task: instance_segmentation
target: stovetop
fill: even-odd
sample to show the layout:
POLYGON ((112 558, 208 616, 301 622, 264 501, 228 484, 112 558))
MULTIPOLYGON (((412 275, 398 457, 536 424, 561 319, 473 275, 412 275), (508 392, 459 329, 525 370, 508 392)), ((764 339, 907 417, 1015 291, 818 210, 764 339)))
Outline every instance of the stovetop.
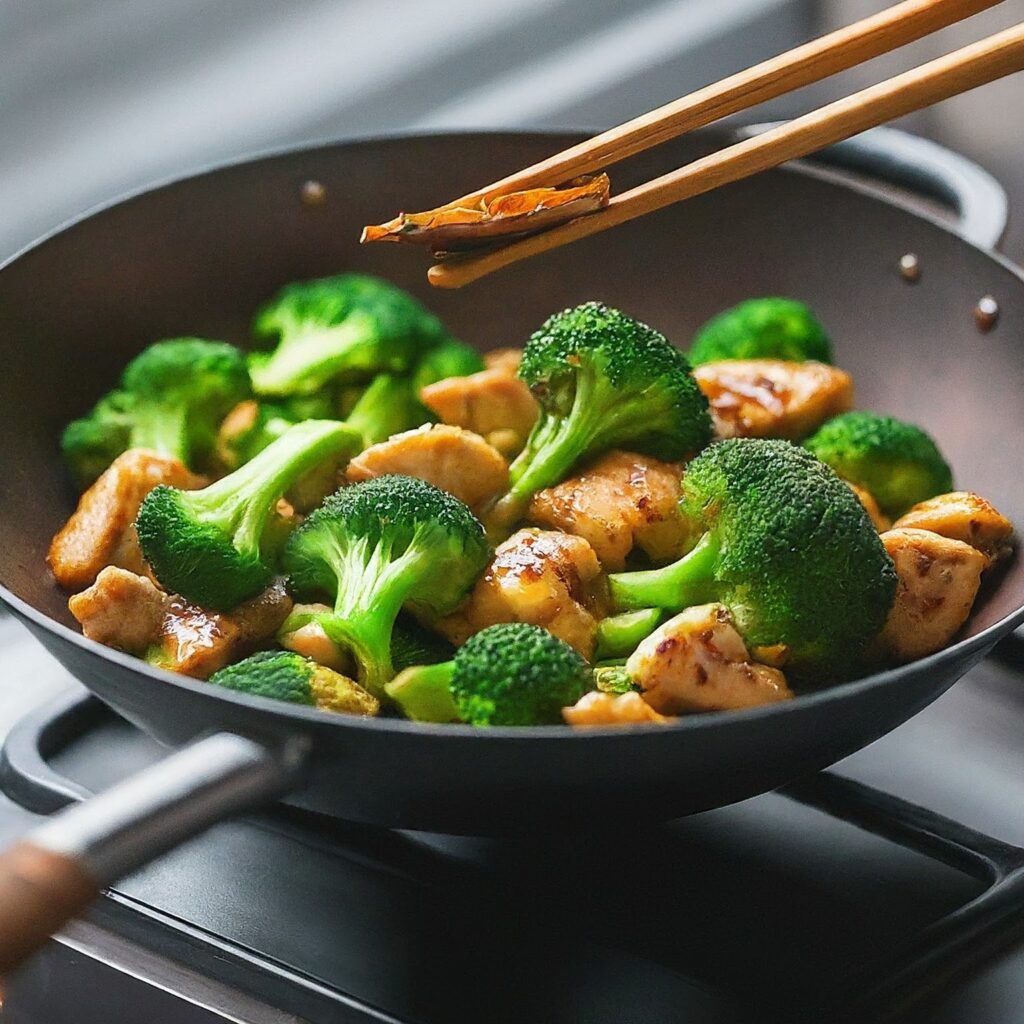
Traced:
MULTIPOLYGON (((8 981, 1 1019, 20 1024, 246 1021, 403 1021, 487 1024, 612 1024, 887 1019, 923 981, 944 981, 941 991, 914 1006, 906 1020, 979 1024, 1024 1022, 1024 940, 1018 946, 1004 924, 1020 919, 1024 833, 1024 659, 1009 649, 984 663, 919 717, 840 765, 789 790, 653 828, 487 840, 392 832, 348 825, 282 807, 223 824, 123 881, 99 900, 91 913, 8 981), (952 938, 962 976, 927 961, 952 938), (918 811, 917 803, 961 824, 918 811)), ((68 681, 68 690, 24 719, 9 735, 0 774, 0 843, 6 843, 66 800, 104 787, 163 755, 161 748, 68 681)))

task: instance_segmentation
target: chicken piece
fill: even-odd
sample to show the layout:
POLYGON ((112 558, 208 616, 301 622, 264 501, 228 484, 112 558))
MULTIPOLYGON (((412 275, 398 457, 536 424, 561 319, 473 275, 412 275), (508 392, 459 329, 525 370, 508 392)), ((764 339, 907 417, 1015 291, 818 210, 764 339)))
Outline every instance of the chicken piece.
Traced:
POLYGON ((883 533, 880 539, 894 562, 898 578, 895 601, 876 645, 884 655, 897 662, 909 662, 945 647, 968 618, 980 584, 981 574, 988 564, 988 558, 969 544, 925 530, 900 527, 883 533))
POLYGON ((881 510, 874 496, 867 490, 849 481, 844 481, 853 492, 864 507, 876 528, 880 533, 889 529, 891 525, 890 520, 881 510))
POLYGON ((91 586, 70 598, 68 602, 69 609, 82 628, 83 635, 97 642, 132 654, 141 655, 160 638, 163 621, 171 598, 157 587, 146 577, 119 567, 107 566, 100 571, 91 586))
POLYGON ((220 668, 251 653, 264 641, 273 636, 291 611, 293 602, 286 592, 283 580, 278 580, 260 594, 227 613, 214 613, 201 608, 176 595, 170 597, 160 629, 157 649, 150 652, 146 659, 163 668, 201 679, 206 679, 220 668))
POLYGON ((797 440, 810 434, 828 419, 853 407, 853 381, 846 372, 826 364, 815 362, 792 362, 770 359, 728 360, 703 364, 694 370, 694 376, 709 401, 717 434, 721 437, 767 437, 797 440))
POLYGON ((53 539, 46 559, 58 583, 67 590, 78 591, 92 584, 105 566, 112 565, 140 574, 147 572, 133 524, 143 499, 156 485, 165 484, 184 489, 194 489, 206 483, 177 460, 145 449, 131 449, 121 454, 82 495, 75 512, 53 539))
POLYGON ((442 424, 431 424, 404 432, 368 448, 351 460, 346 473, 350 482, 357 482, 392 473, 418 477, 454 495, 472 507, 502 492, 507 487, 508 467, 502 455, 477 434, 459 427, 442 424))
POLYGON ((972 492, 952 492, 937 496, 914 506, 893 524, 894 529, 910 528, 925 530, 968 544, 980 551, 993 563, 1012 553, 1014 531, 1011 522, 994 508, 987 500, 972 492))
MULTIPOLYGON (((303 655, 324 666, 346 675, 352 671, 354 666, 350 653, 342 649, 329 638, 319 622, 311 621, 296 629, 279 635, 278 640, 282 647, 303 655)), ((331 609, 326 604, 312 603, 295 605, 291 614, 295 618, 304 614, 330 613, 331 609)))
POLYGON ((437 623, 440 631, 458 645, 485 627, 502 622, 525 622, 543 627, 572 646, 589 661, 594 651, 600 600, 601 568, 592 546, 582 538, 565 533, 522 529, 496 548, 493 560, 461 609, 437 623))
POLYGON ((647 703, 639 693, 633 692, 617 694, 593 691, 586 693, 574 706, 563 708, 562 714, 566 723, 576 727, 637 724, 650 722, 663 723, 671 721, 671 717, 659 714, 647 703))
POLYGON ((522 358, 523 350, 519 348, 507 347, 488 350, 482 356, 486 370, 499 369, 510 375, 517 374, 522 358))
POLYGON ((670 715, 749 708, 790 699, 793 695, 781 670, 751 661, 746 645, 734 625, 731 613, 724 605, 715 603, 689 608, 664 623, 644 640, 626 662, 626 670, 633 682, 641 687, 644 700, 659 713, 670 715))
POLYGON ((678 508, 682 470, 680 466, 629 452, 613 451, 602 457, 577 476, 538 493, 532 500, 528 515, 531 522, 581 536, 589 542, 606 571, 621 571, 627 556, 636 545, 655 561, 669 560, 683 553, 688 533, 678 508))
POLYGON ((429 385, 421 390, 420 400, 446 424, 465 428, 482 436, 503 454, 509 456, 516 454, 524 445, 538 415, 537 404, 525 383, 516 376, 519 352, 515 350, 498 350, 487 369, 464 377, 448 378, 429 385))

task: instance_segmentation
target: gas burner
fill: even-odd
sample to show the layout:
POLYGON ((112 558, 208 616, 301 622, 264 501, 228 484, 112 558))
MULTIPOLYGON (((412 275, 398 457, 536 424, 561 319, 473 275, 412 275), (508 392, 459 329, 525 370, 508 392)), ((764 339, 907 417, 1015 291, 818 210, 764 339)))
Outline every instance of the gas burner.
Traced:
MULTIPOLYGON (((778 793, 656 827, 491 840, 397 832, 346 824, 282 806, 221 825, 107 891, 89 914, 9 980, 4 1018, 19 1024, 252 1021, 576 1022, 883 1020, 953 984, 1018 933, 1024 898, 1024 849, 846 776, 882 771, 901 745, 890 738, 842 764, 843 774, 822 773, 778 793)), ((0 757, 0 831, 19 832, 44 815, 162 757, 163 749, 76 686, 15 726, 0 757)), ((998 695, 1019 682, 1018 671, 989 661, 936 707, 973 688, 998 695)))

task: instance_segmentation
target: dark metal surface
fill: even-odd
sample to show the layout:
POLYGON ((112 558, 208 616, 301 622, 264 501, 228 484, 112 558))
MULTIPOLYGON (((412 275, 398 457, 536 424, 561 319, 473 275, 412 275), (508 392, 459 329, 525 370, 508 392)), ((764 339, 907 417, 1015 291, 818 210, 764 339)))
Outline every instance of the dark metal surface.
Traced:
MULTIPOLYGON (((89 962, 113 963, 138 992, 141 1022, 150 1009, 136 977, 164 977, 159 987, 189 998, 242 993, 314 1021, 378 1019, 373 1004, 407 1020, 475 1021, 503 987, 499 975, 521 979, 526 993, 511 993, 487 1020, 691 1021, 893 1020, 956 981, 1020 933, 1024 899, 1024 850, 870 786, 826 772, 748 805, 666 826, 620 836, 602 832, 491 844, 354 827, 295 813, 262 815, 228 825, 169 862, 118 886, 70 936, 70 951, 58 945, 10 981, 11 1006, 23 1008, 47 993, 46 972, 59 971, 70 987, 88 984, 89 972, 109 975, 111 997, 126 992, 117 975, 89 962), (861 912, 845 909, 834 949, 816 957, 796 956, 828 922, 808 923, 829 907, 868 897, 860 886, 875 884, 861 912), (490 966, 474 978, 472 954, 457 953, 458 971, 443 966, 460 942, 476 948, 482 930, 490 966), (783 964, 790 953, 803 967, 758 993, 773 967, 749 968, 752 958, 783 964), (651 1017, 615 1016, 645 989, 651 1017), (824 857, 826 892, 816 888, 809 862, 824 857), (619 1002, 594 1010, 613 976, 619 1002), (243 949, 258 919, 268 920, 253 951, 243 949), (781 914, 771 950, 761 945, 774 926, 756 920, 781 914), (497 932, 518 940, 495 953, 497 932), (626 854, 631 870, 608 872, 626 854), (571 984, 572 998, 555 995, 558 984, 571 984), (214 865, 233 849, 228 872, 214 865), (454 919, 457 934, 435 943, 454 919), (524 941, 539 944, 531 955, 517 951, 524 941), (853 859, 859 866, 851 877, 840 865, 853 859), (570 1009, 577 1000, 590 1008, 576 1017, 570 1009), (566 920, 542 938, 561 912, 566 920), (914 888, 929 894, 915 906, 914 888), (703 932, 708 949, 695 955, 703 932), (317 979, 301 975, 315 964, 317 979)), ((80 689, 19 724, 8 739, 3 792, 59 803, 71 789, 102 788, 137 741, 146 759, 160 754, 80 689)), ((77 1021, 50 989, 50 1020, 77 1021)))
MULTIPOLYGON (((393 720, 355 721, 246 698, 161 672, 84 640, 70 626, 64 598, 42 567, 46 545, 69 509, 70 496, 54 452, 59 428, 107 388, 129 356, 154 338, 190 332, 245 343, 248 320, 257 304, 285 281, 357 267, 386 276, 423 297, 461 336, 482 347, 519 342, 547 313, 596 296, 657 325, 681 345, 710 313, 751 294, 785 293, 808 300, 835 337, 838 360, 857 380, 860 405, 901 414, 934 430, 963 484, 984 493, 1016 521, 1024 521, 1024 476, 1006 469, 1017 457, 1010 444, 1024 418, 1024 288, 1017 271, 929 220, 823 177, 791 169, 761 175, 530 263, 455 294, 429 293, 419 253, 358 248, 358 227, 400 207, 423 208, 565 145, 566 137, 497 135, 398 139, 288 154, 211 173, 138 197, 85 220, 23 255, 0 273, 0 346, 6 365, 0 384, 0 430, 19 441, 0 450, 1 593, 47 647, 101 698, 166 743, 181 744, 215 727, 275 739, 299 734, 313 743, 308 785, 292 798, 301 806, 357 821, 464 832, 515 831, 546 820, 568 826, 618 814, 663 819, 741 799, 825 766, 890 730, 929 703, 983 656, 1024 604, 1024 567, 1018 559, 982 596, 961 643, 907 667, 768 709, 691 718, 665 728, 616 731, 431 729, 393 720), (997 295, 1003 313, 995 330, 979 335, 971 312, 980 295, 997 295), (324 183, 329 201, 319 208, 303 207, 298 190, 308 178, 324 183), (912 287, 899 276, 896 262, 908 251, 919 257, 922 278, 912 287)), ((635 159, 615 173, 619 189, 679 164, 721 139, 707 132, 635 159)))

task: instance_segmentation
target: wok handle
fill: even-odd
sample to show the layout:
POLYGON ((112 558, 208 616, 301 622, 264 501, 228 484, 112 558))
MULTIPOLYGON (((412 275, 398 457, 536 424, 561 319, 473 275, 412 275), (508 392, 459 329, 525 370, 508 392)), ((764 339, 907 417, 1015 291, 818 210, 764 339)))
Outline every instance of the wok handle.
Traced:
MULTIPOLYGON (((1008 198, 1001 184, 988 172, 966 157, 935 142, 894 128, 878 127, 813 154, 808 160, 813 163, 864 174, 885 182, 901 186, 951 208, 957 216, 956 231, 968 241, 986 250, 996 249, 1006 230, 1009 214, 1008 198)), ((738 130, 741 137, 757 135, 782 122, 749 125, 738 130)))
POLYGON ((130 778, 89 799, 56 814, 0 856, 0 976, 13 969, 69 920, 81 912, 103 887, 228 816, 280 797, 297 783, 307 746, 299 739, 276 749, 234 734, 220 733, 198 740, 130 778))

